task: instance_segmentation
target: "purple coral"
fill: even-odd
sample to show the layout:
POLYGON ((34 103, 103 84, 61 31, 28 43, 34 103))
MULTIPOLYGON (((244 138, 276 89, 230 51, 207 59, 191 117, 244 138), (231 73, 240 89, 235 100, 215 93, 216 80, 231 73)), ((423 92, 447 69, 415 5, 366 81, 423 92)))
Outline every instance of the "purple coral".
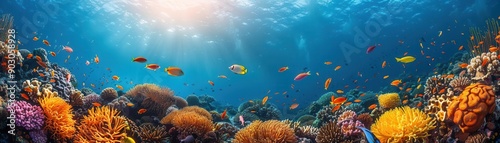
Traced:
POLYGON ((359 121, 351 120, 345 120, 341 122, 338 122, 337 125, 341 127, 342 133, 346 136, 360 135, 361 132, 362 131, 355 127, 364 127, 364 124, 359 121))
POLYGON ((29 134, 33 142, 34 143, 46 143, 47 141, 47 137, 46 133, 42 130, 32 130, 34 131, 30 131, 29 134))
POLYGON ((10 110, 14 110, 15 117, 15 125, 23 127, 27 130, 36 130, 41 129, 44 123, 45 117, 42 110, 39 106, 32 105, 25 101, 15 101, 12 105, 7 108, 10 110))

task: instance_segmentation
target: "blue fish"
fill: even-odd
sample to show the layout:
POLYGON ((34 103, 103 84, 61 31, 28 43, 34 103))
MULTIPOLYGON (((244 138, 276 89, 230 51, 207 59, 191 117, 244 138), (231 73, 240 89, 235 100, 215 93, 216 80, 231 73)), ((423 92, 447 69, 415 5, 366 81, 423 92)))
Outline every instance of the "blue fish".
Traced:
POLYGON ((356 127, 357 128, 362 130, 363 131, 368 142, 369 143, 380 143, 380 142, 370 130, 366 128, 362 127, 358 127, 360 126, 356 127))

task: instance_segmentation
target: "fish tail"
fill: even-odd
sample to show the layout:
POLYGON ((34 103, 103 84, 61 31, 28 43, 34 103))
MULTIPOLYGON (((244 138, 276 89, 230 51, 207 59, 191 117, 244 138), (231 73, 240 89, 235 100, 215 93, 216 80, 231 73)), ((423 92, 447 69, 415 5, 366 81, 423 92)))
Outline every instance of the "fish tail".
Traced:
POLYGON ((397 62, 400 62, 401 60, 401 58, 395 58, 397 62))
POLYGON ((309 75, 311 75, 309 70, 306 74, 309 75))
POLYGON ((247 69, 246 68, 242 71, 242 75, 243 74, 247 73, 247 69))

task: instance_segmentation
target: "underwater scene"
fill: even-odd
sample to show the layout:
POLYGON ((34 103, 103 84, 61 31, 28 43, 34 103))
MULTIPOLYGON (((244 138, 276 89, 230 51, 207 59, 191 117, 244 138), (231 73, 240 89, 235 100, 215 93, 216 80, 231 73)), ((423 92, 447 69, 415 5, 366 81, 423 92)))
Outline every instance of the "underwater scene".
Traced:
POLYGON ((500 143, 500 1, 496 0, 256 0, 3 0, 0 5, 0 143, 405 143, 500 143))

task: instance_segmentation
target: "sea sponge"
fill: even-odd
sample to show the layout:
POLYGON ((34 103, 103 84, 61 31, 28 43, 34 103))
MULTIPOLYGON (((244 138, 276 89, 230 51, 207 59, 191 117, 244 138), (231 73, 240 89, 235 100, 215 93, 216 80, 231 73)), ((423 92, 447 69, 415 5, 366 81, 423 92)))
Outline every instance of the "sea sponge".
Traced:
POLYGON ((471 133, 479 129, 483 125, 485 116, 490 113, 493 113, 495 109, 495 94, 492 87, 484 84, 477 83, 469 86, 465 88, 463 92, 459 96, 459 97, 452 101, 447 110, 447 117, 453 120, 454 123, 457 124, 464 133, 471 133))
POLYGON ((329 122, 321 127, 315 140, 318 143, 329 143, 340 142, 344 140, 345 140, 344 135, 343 135, 340 127, 338 127, 336 122, 329 122))
POLYGON ((107 106, 101 107, 95 107, 89 110, 88 115, 84 116, 78 128, 78 133, 75 138, 75 142, 119 142, 123 139, 127 137, 125 132, 126 122, 125 117, 119 115, 120 112, 107 106))
POLYGON ((388 93, 380 95, 379 94, 378 101, 379 101, 379 105, 383 108, 387 109, 391 109, 396 107, 400 105, 401 103, 400 97, 399 97, 398 93, 388 93))
POLYGON ((109 102, 117 98, 118 97, 118 93, 117 92, 114 88, 109 87, 104 89, 103 89, 100 95, 101 98, 108 102, 109 102))
POLYGON ((11 105, 6 108, 13 111, 16 118, 15 117, 15 122, 16 126, 19 126, 24 128, 27 130, 40 130, 44 123, 45 117, 42 110, 39 106, 33 105, 25 101, 14 101, 11 105))
POLYGON ((264 122, 259 121, 255 121, 246 127, 237 132, 233 141, 235 143, 293 143, 297 142, 295 137, 294 132, 286 123, 275 120, 269 120, 264 122))
POLYGON ((40 104, 46 117, 45 129, 51 131, 52 135, 52 138, 57 138, 61 140, 68 139, 72 138, 76 130, 74 126, 75 126, 75 120, 73 120, 72 108, 69 104, 65 102, 65 100, 59 97, 52 97, 52 92, 45 90, 48 95, 40 100, 40 104))
POLYGON ((146 123, 139 126, 139 135, 142 141, 150 143, 161 143, 165 140, 167 139, 168 135, 166 128, 164 125, 161 125, 155 126, 150 123, 146 123))
POLYGON ((382 143, 391 142, 413 142, 424 141, 429 135, 430 137, 429 131, 435 129, 436 125, 436 121, 432 118, 423 112, 416 108, 411 108, 408 106, 404 106, 406 107, 401 107, 390 110, 381 115, 377 121, 370 127, 373 133, 382 143))

